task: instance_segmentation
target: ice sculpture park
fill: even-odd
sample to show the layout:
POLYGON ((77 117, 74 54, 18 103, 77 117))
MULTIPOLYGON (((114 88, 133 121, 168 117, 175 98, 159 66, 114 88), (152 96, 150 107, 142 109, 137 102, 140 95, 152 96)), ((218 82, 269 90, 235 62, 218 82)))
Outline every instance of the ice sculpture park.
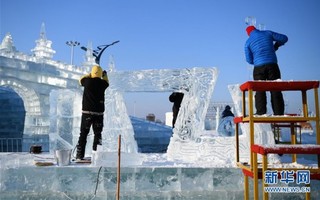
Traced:
MULTIPOLYGON (((191 67, 179 69, 155 69, 135 71, 118 71, 112 59, 107 69, 110 82, 110 86, 106 92, 105 107, 108 108, 104 115, 103 146, 94 156, 91 164, 78 164, 71 162, 70 165, 62 166, 57 165, 54 155, 55 150, 64 149, 74 149, 79 135, 81 112, 82 89, 78 85, 78 79, 84 74, 88 73, 94 62, 92 55, 92 46, 87 45, 86 59, 81 67, 66 64, 51 59, 55 52, 51 47, 51 41, 46 38, 43 26, 38 40, 31 56, 17 51, 10 33, 5 36, 0 47, 0 88, 12 88, 22 98, 25 111, 23 138, 28 138, 43 134, 49 135, 49 142, 48 151, 40 154, 32 154, 28 152, 12 153, 0 153, 0 193, 1 199, 115 199, 117 185, 118 139, 121 134, 121 199, 243 199, 243 178, 241 170, 235 166, 235 137, 222 135, 214 130, 205 130, 205 118, 218 76, 218 67, 191 67), (184 92, 184 97, 173 133, 166 153, 155 153, 147 154, 139 153, 131 118, 128 114, 123 96, 127 92, 174 92, 172 91, 184 92), (48 166, 38 166, 34 163, 55 163, 48 166)), ((256 135, 255 142, 262 144, 274 144, 274 137, 270 126, 263 124, 255 124, 256 135)), ((241 124, 240 149, 242 161, 249 161, 249 155, 248 126, 241 124)), ((240 115, 242 97, 238 84, 227 86, 234 102, 235 115, 240 115)), ((286 199, 293 198, 291 194, 285 195, 273 194, 275 199, 286 199)), ((320 197, 320 186, 316 182, 314 196, 320 197)), ((87 145, 86 156, 92 156, 91 146, 87 145)), ((270 158, 275 164, 282 158, 278 156, 274 156, 270 158)), ((304 194, 293 194, 298 198, 304 198, 304 194)), ((23 148, 27 149, 34 143, 30 142, 23 148)), ((88 144, 92 144, 92 138, 88 137, 88 144)))

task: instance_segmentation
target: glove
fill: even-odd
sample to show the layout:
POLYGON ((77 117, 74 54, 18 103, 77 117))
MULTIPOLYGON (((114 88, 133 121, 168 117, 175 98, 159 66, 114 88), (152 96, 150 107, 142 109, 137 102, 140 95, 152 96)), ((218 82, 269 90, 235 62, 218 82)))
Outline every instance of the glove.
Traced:
POLYGON ((280 46, 281 46, 277 41, 274 45, 274 50, 277 51, 280 46))
POLYGON ((107 72, 104 70, 102 73, 102 79, 108 82, 109 85, 108 75, 107 77, 107 72))

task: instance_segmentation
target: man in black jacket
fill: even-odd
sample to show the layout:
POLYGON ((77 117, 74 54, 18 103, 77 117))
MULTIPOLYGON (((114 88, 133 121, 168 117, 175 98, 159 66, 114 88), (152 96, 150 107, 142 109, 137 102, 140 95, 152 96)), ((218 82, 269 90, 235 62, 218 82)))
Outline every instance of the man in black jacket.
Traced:
POLYGON ((174 129, 174 127, 177 117, 181 104, 182 100, 183 100, 184 94, 179 92, 173 92, 169 97, 169 101, 174 103, 172 108, 173 114, 172 126, 174 129))
POLYGON ((76 160, 83 159, 85 154, 85 149, 90 128, 92 126, 94 134, 93 151, 97 151, 97 145, 102 145, 102 138, 101 133, 103 129, 103 116, 105 108, 104 105, 104 92, 109 87, 109 83, 106 71, 102 72, 102 68, 99 66, 93 66, 90 74, 83 76, 79 81, 80 85, 84 87, 82 103, 82 117, 81 121, 80 134, 77 146, 77 151, 76 160))

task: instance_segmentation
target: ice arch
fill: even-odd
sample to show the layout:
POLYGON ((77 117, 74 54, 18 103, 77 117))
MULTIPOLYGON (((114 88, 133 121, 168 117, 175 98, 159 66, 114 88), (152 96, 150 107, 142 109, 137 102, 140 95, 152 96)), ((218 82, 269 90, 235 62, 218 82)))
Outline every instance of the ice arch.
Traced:
POLYGON ((131 124, 125 107, 123 101, 123 92, 168 92, 177 91, 185 93, 178 117, 173 131, 175 139, 180 141, 187 140, 195 140, 199 137, 199 133, 204 129, 204 122, 207 109, 210 101, 217 77, 218 73, 217 68, 209 68, 193 67, 195 68, 175 69, 165 69, 155 70, 155 69, 136 71, 126 71, 116 72, 112 71, 109 73, 110 87, 107 91, 106 96, 106 108, 109 108, 105 118, 110 119, 105 122, 106 127, 115 127, 114 129, 108 128, 106 131, 107 138, 111 139, 108 143, 109 145, 111 141, 116 141, 115 138, 118 134, 122 134, 128 131, 132 133, 127 135, 133 135, 133 129, 131 128, 131 124))
POLYGON ((24 129, 23 133, 26 134, 30 135, 34 134, 41 133, 42 129, 44 128, 48 128, 48 126, 42 126, 41 119, 40 120, 41 113, 42 115, 41 110, 40 101, 38 96, 34 89, 30 87, 27 87, 19 81, 11 79, 7 79, 4 78, 0 79, 0 86, 5 87, 9 87, 15 91, 22 99, 24 104, 25 112, 26 110, 25 118, 24 129))
MULTIPOLYGON (((123 152, 134 153, 138 152, 137 144, 134 139, 134 133, 132 125, 127 112, 123 97, 123 92, 166 92, 179 91, 185 94, 175 126, 174 133, 175 143, 186 141, 196 141, 201 131, 204 130, 204 121, 208 107, 216 81, 218 72, 216 68, 204 68, 196 67, 188 69, 155 69, 136 71, 114 71, 112 68, 108 74, 110 86, 106 91, 105 98, 104 129, 102 135, 103 143, 102 147, 104 152, 112 152, 117 151, 118 143, 118 135, 122 134, 122 142, 121 146, 123 152)), ((81 113, 81 108, 77 107, 81 104, 81 95, 77 95, 77 91, 65 90, 60 90, 50 92, 51 106, 55 109, 59 110, 67 108, 66 111, 54 112, 51 113, 51 123, 53 132, 60 133, 52 135, 58 138, 62 138, 74 147, 76 140, 79 128, 80 121, 73 123, 72 129, 65 131, 65 127, 60 127, 59 121, 67 121, 62 118, 79 118, 79 116, 75 116, 74 113, 81 113), (69 133, 73 132, 73 139, 68 136, 61 135, 61 133, 69 133)), ((85 151, 90 153, 90 148, 85 151)), ((92 143, 88 140, 88 144, 92 143)))

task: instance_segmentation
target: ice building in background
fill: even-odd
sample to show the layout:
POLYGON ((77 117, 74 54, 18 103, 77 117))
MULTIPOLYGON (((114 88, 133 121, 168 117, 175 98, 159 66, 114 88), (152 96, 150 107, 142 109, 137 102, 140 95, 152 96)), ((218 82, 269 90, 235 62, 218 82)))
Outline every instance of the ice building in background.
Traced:
MULTIPOLYGON (((11 99, 6 99, 6 96, 16 93, 22 100, 18 107, 11 104, 7 106, 2 115, 0 138, 10 138, 9 142, 1 139, 1 144, 7 147, 16 143, 16 139, 20 137, 19 148, 26 152, 31 144, 41 142, 46 139, 50 131, 50 119, 49 112, 50 108, 49 95, 51 90, 68 88, 73 89, 79 89, 77 78, 86 73, 88 68, 72 66, 61 62, 52 60, 55 51, 51 47, 52 42, 46 38, 44 23, 42 24, 39 38, 36 42, 35 46, 32 50, 32 54, 28 55, 18 51, 15 47, 11 34, 7 32, 0 45, 0 84, 2 99, 11 103, 11 99), (24 120, 19 115, 19 110, 24 110, 24 120), (21 121, 23 122, 23 126, 18 126, 21 121)), ((43 149, 48 150, 48 146, 43 149)))

